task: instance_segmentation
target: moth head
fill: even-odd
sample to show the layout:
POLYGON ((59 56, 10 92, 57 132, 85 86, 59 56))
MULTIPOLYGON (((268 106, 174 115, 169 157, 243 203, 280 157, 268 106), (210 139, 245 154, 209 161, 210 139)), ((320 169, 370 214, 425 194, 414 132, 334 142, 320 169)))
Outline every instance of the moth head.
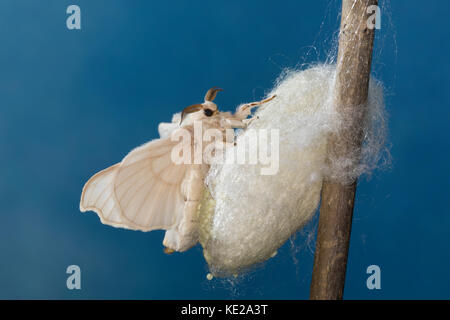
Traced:
POLYGON ((187 107, 182 111, 180 123, 181 124, 187 114, 194 113, 198 112, 198 120, 200 120, 211 117, 219 113, 217 105, 213 101, 219 91, 224 91, 220 88, 214 87, 209 89, 206 94, 204 99, 204 103, 191 105, 187 107))

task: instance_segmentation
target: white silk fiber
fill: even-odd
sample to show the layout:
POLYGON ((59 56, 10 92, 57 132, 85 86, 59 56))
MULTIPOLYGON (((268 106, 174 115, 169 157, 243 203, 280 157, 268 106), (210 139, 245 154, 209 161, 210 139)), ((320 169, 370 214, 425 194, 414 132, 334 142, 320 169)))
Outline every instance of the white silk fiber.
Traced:
MULTIPOLYGON (((353 159, 334 159, 331 164, 325 165, 327 139, 330 133, 337 132, 345 120, 335 112, 332 96, 332 90, 335 72, 335 65, 320 65, 301 71, 287 72, 277 83, 275 87, 267 96, 277 94, 276 98, 259 108, 255 115, 259 117, 247 129, 279 129, 279 171, 273 175, 262 175, 260 169, 268 165, 254 164, 216 164, 211 167, 206 180, 208 187, 200 207, 200 241, 204 250, 204 255, 212 273, 217 276, 236 274, 271 257, 284 242, 307 223, 314 214, 319 203, 322 181, 325 175, 344 181, 369 172, 379 163, 385 139, 384 108, 381 84, 371 79, 367 114, 363 123, 364 140, 361 161, 353 159), (356 164, 348 166, 349 161, 356 164)), ((236 141, 236 145, 245 140, 249 130, 244 130, 239 133, 236 141)), ((229 151, 225 156, 234 156, 229 151)), ((248 144, 244 152, 249 153, 248 144)), ((269 150, 271 141, 269 137, 269 150)))

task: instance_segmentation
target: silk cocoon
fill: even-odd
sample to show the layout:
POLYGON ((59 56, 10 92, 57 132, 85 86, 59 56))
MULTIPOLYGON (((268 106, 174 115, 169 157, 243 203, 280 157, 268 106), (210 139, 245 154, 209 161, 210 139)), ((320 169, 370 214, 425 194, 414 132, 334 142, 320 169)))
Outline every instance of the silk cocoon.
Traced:
MULTIPOLYGON (((248 144, 241 151, 233 150, 225 153, 225 162, 212 165, 206 179, 207 188, 199 208, 199 236, 205 258, 214 276, 237 274, 252 266, 270 258, 283 243, 310 220, 318 207, 322 183, 325 176, 345 182, 370 171, 377 166, 382 156, 385 140, 386 131, 384 123, 385 115, 382 88, 381 84, 372 79, 370 83, 368 105, 365 119, 361 124, 365 136, 360 158, 356 159, 351 158, 326 160, 327 139, 330 133, 336 132, 345 125, 345 118, 334 110, 332 89, 335 73, 335 65, 320 65, 301 71, 288 71, 277 82, 274 88, 267 96, 278 95, 275 99, 260 107, 255 114, 258 118, 250 124, 248 128, 237 133, 236 144, 244 143, 252 129, 279 130, 279 165, 278 172, 272 175, 261 175, 261 169, 268 166, 261 164, 249 164, 227 163, 227 157, 235 156, 235 152, 249 152, 248 144)), ((268 139, 270 153, 272 143, 278 143, 268 139)))

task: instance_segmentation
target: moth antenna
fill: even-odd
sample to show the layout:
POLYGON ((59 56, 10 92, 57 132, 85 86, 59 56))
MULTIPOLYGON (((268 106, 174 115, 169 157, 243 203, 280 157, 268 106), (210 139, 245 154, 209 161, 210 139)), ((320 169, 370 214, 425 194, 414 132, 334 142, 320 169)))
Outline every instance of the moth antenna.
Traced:
POLYGON ((213 101, 215 98, 217 94, 217 92, 222 91, 223 91, 223 89, 216 87, 212 87, 214 88, 209 89, 206 94, 204 100, 207 101, 213 101))
POLYGON ((193 104, 195 105, 191 105, 183 109, 182 113, 181 114, 180 125, 187 114, 192 113, 197 111, 202 110, 203 106, 200 104, 193 104))

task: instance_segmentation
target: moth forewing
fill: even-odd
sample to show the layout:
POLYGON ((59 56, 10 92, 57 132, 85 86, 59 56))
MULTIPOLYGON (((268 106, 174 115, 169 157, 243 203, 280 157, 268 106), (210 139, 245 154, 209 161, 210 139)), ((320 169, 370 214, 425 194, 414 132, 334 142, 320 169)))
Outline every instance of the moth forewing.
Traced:
POLYGON ((112 182, 114 178, 120 163, 114 165, 95 174, 85 185, 82 192, 80 203, 80 212, 93 211, 97 213, 102 223, 116 227, 120 227, 130 229, 136 229, 125 223, 121 215, 121 212, 115 200, 113 186, 112 182))
POLYGON ((181 219, 179 213, 185 202, 179 192, 181 184, 186 172, 186 167, 173 165, 170 159, 170 152, 173 145, 171 139, 155 139, 132 151, 118 164, 100 172, 92 177, 86 184, 82 193, 80 207, 82 211, 92 210, 100 216, 102 222, 109 225, 136 230, 148 231, 158 229, 166 229, 174 227, 181 219))

